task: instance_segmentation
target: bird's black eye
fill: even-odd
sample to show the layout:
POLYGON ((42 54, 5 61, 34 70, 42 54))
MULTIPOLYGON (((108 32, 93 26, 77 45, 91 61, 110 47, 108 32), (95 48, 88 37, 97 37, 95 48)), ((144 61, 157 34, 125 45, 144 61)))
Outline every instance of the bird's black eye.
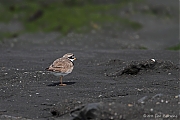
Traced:
POLYGON ((70 59, 74 59, 74 56, 69 56, 71 57, 67 57, 70 59))

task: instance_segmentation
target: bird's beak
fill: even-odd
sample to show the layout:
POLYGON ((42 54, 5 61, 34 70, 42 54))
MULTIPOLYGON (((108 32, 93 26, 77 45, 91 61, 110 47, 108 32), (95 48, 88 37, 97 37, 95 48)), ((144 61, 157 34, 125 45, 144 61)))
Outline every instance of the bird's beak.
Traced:
POLYGON ((75 61, 77 58, 74 58, 75 61))

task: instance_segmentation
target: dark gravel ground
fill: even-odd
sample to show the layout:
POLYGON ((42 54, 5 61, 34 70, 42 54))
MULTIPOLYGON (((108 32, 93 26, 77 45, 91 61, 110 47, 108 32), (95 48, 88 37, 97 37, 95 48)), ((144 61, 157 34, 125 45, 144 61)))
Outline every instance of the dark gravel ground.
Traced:
POLYGON ((1 81, 0 88, 1 100, 0 105, 1 107, 0 112, 2 119, 6 115, 37 119, 71 119, 69 115, 70 111, 83 104, 103 102, 101 106, 106 107, 100 109, 104 110, 98 113, 108 113, 108 106, 111 102, 113 104, 112 109, 115 110, 111 112, 106 116, 100 115, 97 117, 106 119, 111 116, 115 119, 125 118, 126 119, 144 119, 145 115, 149 115, 150 119, 154 119, 156 115, 162 114, 163 115, 174 115, 173 119, 179 117, 179 72, 178 63, 179 61, 178 52, 167 51, 135 50, 88 50, 84 51, 72 48, 70 48, 78 59, 75 63, 75 70, 69 75, 63 78, 67 86, 63 87, 58 86, 60 79, 48 73, 44 70, 54 59, 67 52, 66 47, 57 52, 55 47, 47 47, 48 50, 43 50, 45 46, 43 48, 39 47, 38 48, 34 47, 30 50, 24 49, 17 49, 1 50, 1 55, 3 59, 1 59, 1 81), (132 69, 140 68, 139 72, 135 74, 126 73, 126 69, 132 69), (152 98, 159 94, 159 97, 152 98), (149 60, 153 58, 156 61, 149 60), (131 66, 137 66, 132 68, 131 66))
MULTIPOLYGON (((103 120, 112 119, 116 120, 123 119, 131 120, 133 119, 137 120, 146 119, 153 120, 155 119, 160 120, 179 119, 179 100, 180 96, 179 91, 179 51, 169 51, 164 49, 178 43, 178 23, 176 17, 168 20, 150 16, 143 17, 140 15, 138 16, 131 16, 132 19, 137 20, 143 23, 144 28, 138 31, 126 30, 125 31, 107 30, 83 34, 77 34, 71 33, 64 37, 55 32, 49 33, 24 34, 12 39, 5 40, 0 46, 0 113, 0 119, 11 120, 41 119, 58 120, 86 120, 91 118, 95 120, 103 120), (43 70, 47 67, 57 58, 68 52, 73 52, 77 58, 75 62, 75 67, 72 73, 64 77, 64 82, 68 85, 63 87, 58 86, 60 79, 43 70), (148 50, 140 50, 141 46, 148 48, 148 50)), ((176 9, 178 4, 165 0, 161 2, 154 0, 151 1, 147 4, 157 5, 161 4, 165 6, 169 6, 176 9)))

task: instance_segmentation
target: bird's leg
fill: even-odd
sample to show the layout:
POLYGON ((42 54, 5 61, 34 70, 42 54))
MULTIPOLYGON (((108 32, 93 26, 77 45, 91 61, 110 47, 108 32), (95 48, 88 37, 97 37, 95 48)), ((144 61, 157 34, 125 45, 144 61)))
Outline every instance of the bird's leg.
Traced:
POLYGON ((60 79, 60 84, 59 85, 61 86, 65 86, 67 84, 63 84, 62 80, 63 76, 61 76, 60 79))

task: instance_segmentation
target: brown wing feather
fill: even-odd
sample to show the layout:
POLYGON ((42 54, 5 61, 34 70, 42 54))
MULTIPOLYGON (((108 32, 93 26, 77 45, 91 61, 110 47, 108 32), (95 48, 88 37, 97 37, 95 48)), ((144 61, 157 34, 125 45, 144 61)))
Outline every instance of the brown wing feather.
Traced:
POLYGON ((58 58, 60 59, 55 60, 52 65, 51 64, 47 70, 51 71, 60 72, 67 72, 70 71, 68 72, 72 71, 73 67, 73 66, 72 62, 67 59, 62 58, 58 58))

